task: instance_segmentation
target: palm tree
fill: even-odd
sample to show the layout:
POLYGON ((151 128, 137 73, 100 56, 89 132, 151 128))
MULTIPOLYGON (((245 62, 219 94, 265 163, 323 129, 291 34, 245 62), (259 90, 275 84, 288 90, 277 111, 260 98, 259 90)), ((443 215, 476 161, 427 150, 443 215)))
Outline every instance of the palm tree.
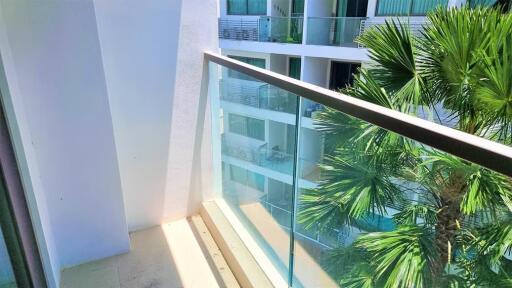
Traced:
MULTIPOLYGON (((436 150, 332 109, 328 108, 314 119, 318 129, 326 135, 326 151, 321 169, 323 178, 318 188, 304 191, 300 198, 298 221, 307 228, 356 227, 375 215, 386 215, 390 207, 400 207, 400 212, 392 216, 397 227, 392 231, 379 231, 364 234, 348 246, 331 250, 324 265, 343 287, 512 287, 512 262, 504 256, 512 249, 512 179, 456 157, 436 150)), ((352 86, 343 90, 345 94, 409 114, 425 117, 468 133, 512 145, 512 16, 495 9, 471 9, 464 7, 459 9, 440 9, 427 16, 429 23, 420 35, 414 35, 403 23, 393 21, 367 31, 359 39, 360 44, 368 48, 370 57, 375 63, 359 70, 352 86)))

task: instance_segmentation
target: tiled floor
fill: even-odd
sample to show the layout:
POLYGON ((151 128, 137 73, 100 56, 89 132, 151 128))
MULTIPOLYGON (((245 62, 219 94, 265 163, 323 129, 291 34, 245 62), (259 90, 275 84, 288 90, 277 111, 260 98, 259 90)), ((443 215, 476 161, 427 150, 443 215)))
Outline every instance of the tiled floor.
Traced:
POLYGON ((62 272, 61 288, 154 288, 163 287, 167 288, 188 287, 192 288, 227 287, 238 287, 236 280, 230 271, 199 216, 181 220, 130 234, 132 250, 128 253, 66 269, 62 272))

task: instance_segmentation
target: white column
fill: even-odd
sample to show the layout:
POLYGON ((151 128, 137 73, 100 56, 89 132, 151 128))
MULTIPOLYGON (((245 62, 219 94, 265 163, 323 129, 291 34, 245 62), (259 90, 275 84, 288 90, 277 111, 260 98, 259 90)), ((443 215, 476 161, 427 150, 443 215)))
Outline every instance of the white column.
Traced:
POLYGON ((218 40, 217 25, 210 25, 217 20, 217 0, 182 0, 181 17, 176 66, 176 75, 171 108, 171 124, 169 140, 169 148, 163 219, 170 220, 184 217, 198 212, 200 205, 210 194, 211 184, 209 187, 202 184, 204 178, 211 174, 211 155, 205 155, 205 149, 211 149, 211 144, 207 135, 211 135, 211 128, 208 118, 208 105, 206 97, 202 97, 204 90, 202 79, 204 64, 204 51, 218 51, 218 40))

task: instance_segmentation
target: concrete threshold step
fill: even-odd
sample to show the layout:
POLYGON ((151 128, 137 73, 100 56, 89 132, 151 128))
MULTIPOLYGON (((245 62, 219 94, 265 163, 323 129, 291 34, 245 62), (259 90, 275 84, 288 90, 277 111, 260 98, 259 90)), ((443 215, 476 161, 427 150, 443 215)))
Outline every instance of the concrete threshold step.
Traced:
POLYGON ((203 202, 200 214, 220 251, 241 287, 248 288, 267 288, 275 287, 267 275, 262 269, 252 254, 237 233, 215 201, 203 202))

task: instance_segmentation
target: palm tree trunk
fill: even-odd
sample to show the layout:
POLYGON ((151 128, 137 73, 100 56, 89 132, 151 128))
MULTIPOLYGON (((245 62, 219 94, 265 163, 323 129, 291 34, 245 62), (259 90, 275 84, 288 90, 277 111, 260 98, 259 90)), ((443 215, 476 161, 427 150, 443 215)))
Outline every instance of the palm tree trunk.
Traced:
POLYGON ((437 214, 437 219, 435 239, 435 244, 438 255, 438 261, 434 267, 434 279, 439 279, 439 277, 435 277, 443 274, 446 265, 450 260, 453 244, 462 219, 461 204, 463 193, 466 188, 464 176, 461 172, 453 172, 450 176, 440 195, 441 208, 437 214))

